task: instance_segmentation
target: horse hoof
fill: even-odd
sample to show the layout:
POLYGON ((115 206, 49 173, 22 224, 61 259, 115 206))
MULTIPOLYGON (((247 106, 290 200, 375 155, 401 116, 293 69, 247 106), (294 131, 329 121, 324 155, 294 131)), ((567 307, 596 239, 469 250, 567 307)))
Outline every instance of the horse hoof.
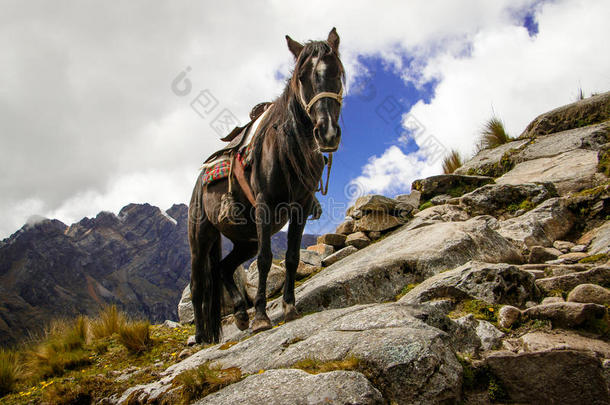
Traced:
POLYGON ((301 316, 300 315, 296 308, 294 304, 287 304, 283 302, 283 304, 284 318, 285 322, 289 322, 299 318, 301 316))
POLYGON ((262 318, 264 319, 254 319, 252 325, 252 332, 255 333, 271 329, 272 327, 271 321, 267 318, 262 318))
POLYGON ((243 314, 237 315, 239 314, 234 314, 234 318, 237 328, 241 331, 248 329, 249 325, 249 319, 247 314, 243 314))

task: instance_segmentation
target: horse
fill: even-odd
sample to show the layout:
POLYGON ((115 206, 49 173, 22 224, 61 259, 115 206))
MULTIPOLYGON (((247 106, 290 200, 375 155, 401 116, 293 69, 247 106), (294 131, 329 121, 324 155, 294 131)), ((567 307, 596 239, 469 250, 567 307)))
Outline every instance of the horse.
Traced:
POLYGON ((305 224, 314 204, 316 189, 321 180, 325 162, 323 153, 337 151, 341 138, 341 130, 338 121, 342 106, 342 96, 345 73, 339 55, 339 35, 334 27, 325 41, 311 41, 301 44, 286 35, 287 45, 295 60, 295 67, 282 93, 268 108, 251 142, 252 164, 243 172, 250 189, 246 190, 238 184, 229 185, 233 176, 204 185, 199 175, 190 200, 188 233, 191 252, 191 294, 196 328, 195 343, 218 343, 221 338, 222 285, 226 287, 233 304, 235 324, 241 331, 249 328, 247 301, 234 282, 233 273, 240 264, 256 256, 258 271, 258 285, 254 303, 255 312, 251 328, 253 333, 269 329, 273 326, 266 312, 266 283, 272 260, 271 237, 288 223, 287 248, 285 258, 286 275, 283 290, 282 303, 285 323, 300 317, 295 305, 294 287, 296 271, 300 257, 300 246, 305 224), (230 189, 238 210, 233 210, 233 221, 220 221, 219 216, 223 198, 230 189), (221 233, 233 242, 233 250, 221 260, 221 233))

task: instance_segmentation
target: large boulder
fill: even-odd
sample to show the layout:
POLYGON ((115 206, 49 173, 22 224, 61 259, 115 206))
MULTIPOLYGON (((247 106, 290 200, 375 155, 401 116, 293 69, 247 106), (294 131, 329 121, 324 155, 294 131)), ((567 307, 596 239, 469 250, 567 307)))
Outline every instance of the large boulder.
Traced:
POLYGON ((134 402, 161 402, 171 389, 173 380, 183 371, 193 369, 206 362, 212 362, 225 368, 238 366, 244 374, 257 373, 260 369, 265 370, 290 368, 302 360, 323 362, 354 358, 359 360, 386 400, 400 404, 427 403, 454 403, 459 399, 462 379, 462 368, 451 347, 450 335, 428 324, 435 317, 425 309, 396 303, 353 306, 348 308, 319 312, 255 335, 228 348, 218 345, 201 350, 189 358, 168 368, 160 380, 151 384, 136 386, 126 391, 120 400, 130 398, 134 402))
POLYGON ((220 405, 233 404, 237 405, 264 404, 284 405, 303 404, 339 404, 343 405, 356 404, 385 404, 381 394, 361 373, 352 371, 335 371, 314 375, 301 370, 293 369, 277 369, 249 376, 241 381, 230 385, 196 402, 195 405, 220 405))
MULTIPOLYGON (((178 315, 180 323, 184 324, 194 322, 194 313, 191 298, 190 284, 187 284, 183 291, 178 307, 178 315)), ((247 275, 243 267, 240 264, 234 273, 234 280, 238 288, 245 297, 246 291, 247 275)), ((233 313, 233 302, 226 288, 223 285, 223 306, 220 313, 224 316, 233 313)))
POLYGON ((589 353, 593 356, 604 358, 610 358, 610 343, 599 339, 595 339, 587 337, 572 331, 556 329, 550 332, 540 331, 535 331, 529 332, 519 338, 517 344, 518 351, 528 351, 532 352, 550 350, 575 350, 589 353))
POLYGON ((417 220, 433 221, 452 222, 457 221, 465 221, 469 219, 469 215, 463 207, 455 205, 439 205, 430 207, 423 210, 414 215, 417 220))
POLYGON ((568 294, 567 301, 571 302, 588 303, 593 303, 606 306, 610 305, 610 290, 601 286, 593 284, 581 284, 577 286, 568 294))
POLYGON ((572 302, 555 302, 551 303, 538 305, 529 308, 522 312, 524 316, 530 319, 549 320, 554 326, 563 327, 574 327, 582 325, 597 319, 603 318, 606 314, 606 307, 596 304, 587 304, 572 302))
POLYGON ((589 270, 544 278, 536 280, 536 285, 542 290, 546 292, 557 291, 569 291, 578 285, 583 284, 601 284, 606 285, 610 283, 610 267, 606 266, 600 266, 589 270))
MULTIPOLYGON (((397 201, 393 199, 380 195, 365 195, 357 199, 351 209, 355 210, 359 210, 364 213, 373 212, 378 212, 393 213, 397 205, 397 201)), ((347 214, 349 216, 349 209, 347 214)))
POLYGON ((507 184, 516 185, 525 183, 540 182, 553 182, 560 195, 564 195, 570 192, 578 191, 594 187, 605 180, 605 176, 597 172, 598 156, 597 151, 591 150, 578 149, 566 152, 554 157, 547 157, 521 162, 505 174, 495 181, 499 184, 507 184))
POLYGON ((521 216, 498 222, 498 233, 507 238, 513 241, 523 248, 535 246, 551 246, 555 240, 560 239, 570 231, 575 221, 575 217, 568 208, 568 204, 566 200, 559 198, 553 198, 543 202, 537 207, 521 216))
POLYGON ((345 258, 359 249, 353 246, 346 246, 322 260, 322 266, 329 266, 345 258))
POLYGON ((582 241, 589 245, 588 248, 588 252, 593 255, 594 254, 606 254, 610 253, 610 221, 607 221, 602 225, 588 232, 580 238, 582 241))
POLYGON ((407 293, 400 301, 410 303, 422 303, 440 298, 469 299, 478 299, 493 304, 508 304, 516 306, 524 306, 526 302, 535 299, 537 295, 537 289, 534 282, 534 276, 527 272, 519 269, 518 267, 506 264, 492 264, 473 261, 453 270, 443 272, 427 279, 407 293))
POLYGON ((504 144, 492 149, 484 149, 480 151, 471 159, 463 164, 460 168, 456 169, 455 174, 468 175, 479 175, 484 176, 499 177, 511 168, 513 163, 510 158, 513 154, 527 144, 530 140, 518 140, 504 144))
MULTIPOLYGON (((281 290, 284 284, 286 273, 285 267, 273 263, 272 264, 267 277, 266 293, 266 297, 269 298, 279 293, 281 290)), ((246 291, 248 299, 252 302, 254 302, 256 295, 258 284, 258 279, 259 275, 257 263, 255 259, 249 267, 247 272, 246 291)))
POLYGON ((600 360, 588 354, 577 351, 563 350, 552 350, 554 351, 525 352, 517 354, 507 351, 497 352, 486 358, 485 362, 492 374, 496 376, 512 401, 519 403, 536 404, 560 404, 573 405, 588 404, 595 405, 608 404, 608 393, 600 360))
POLYGON ((403 220, 387 213, 379 212, 372 212, 364 215, 355 221, 354 228, 354 232, 386 231, 397 227, 403 224, 403 220))
POLYGON ((453 174, 444 174, 416 180, 412 183, 411 188, 420 192, 422 201, 426 201, 438 195, 447 194, 453 197, 458 197, 486 184, 493 183, 493 178, 482 176, 473 176, 453 174))
POLYGON ((557 196, 557 192, 552 183, 543 183, 539 184, 531 183, 526 184, 513 185, 499 184, 488 184, 462 196, 460 201, 471 215, 490 215, 497 216, 508 211, 513 213, 520 209, 530 209, 548 199, 557 196))
POLYGON ((540 115, 531 122, 520 136, 520 138, 532 138, 557 132, 568 130, 609 120, 610 118, 610 92, 607 92, 565 105, 540 115))

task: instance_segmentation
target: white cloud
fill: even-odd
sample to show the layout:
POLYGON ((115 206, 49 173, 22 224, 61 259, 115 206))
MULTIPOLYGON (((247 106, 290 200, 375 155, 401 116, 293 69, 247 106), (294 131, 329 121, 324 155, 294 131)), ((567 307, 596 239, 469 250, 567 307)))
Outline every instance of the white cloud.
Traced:
MULTIPOLYGON (((480 117, 468 111, 482 111, 480 106, 451 93, 466 87, 449 69, 460 67, 476 88, 481 84, 464 60, 450 56, 461 53, 466 38, 475 42, 473 58, 479 61, 494 54, 488 49, 512 43, 510 28, 516 17, 507 8, 520 9, 534 1, 489 1, 485 0, 405 2, 381 1, 374 4, 363 0, 346 2, 273 0, 265 3, 241 2, 238 8, 230 2, 195 1, 155 3, 134 0, 127 3, 18 1, 4 1, 0 22, 0 160, 0 238, 12 233, 33 213, 69 222, 102 210, 117 210, 128 202, 145 201, 162 207, 188 201, 195 174, 202 160, 220 144, 208 121, 200 118, 188 106, 197 91, 209 89, 221 104, 243 120, 254 103, 274 98, 283 86, 274 74, 279 70, 286 73, 292 61, 283 39, 286 33, 299 40, 324 38, 333 25, 340 33, 343 58, 350 80, 358 74, 356 56, 377 53, 400 68, 401 55, 406 52, 418 58, 427 78, 443 77, 433 104, 416 106, 416 114, 448 146, 467 147, 463 135, 480 117), (194 93, 181 98, 169 91, 172 79, 188 65, 194 93), (453 122, 460 124, 459 131, 448 132, 443 122, 453 109, 463 110, 453 122)), ((547 54, 537 58, 548 62, 559 49, 570 56, 557 61, 574 68, 576 57, 592 71, 598 65, 589 61, 607 56, 589 45, 593 33, 599 41, 606 36, 603 3, 586 2, 591 15, 576 13, 571 21, 564 21, 570 10, 585 6, 569 3, 547 6, 541 14, 541 30, 570 32, 547 40, 547 54), (569 48, 555 42, 566 40, 569 48)), ((516 124, 506 97, 494 97, 493 104, 511 128, 516 124)), ((519 82, 507 82, 505 93, 527 94, 519 82)), ((552 104, 560 101, 532 92, 528 97, 552 104)), ((580 84, 585 88, 597 89, 583 73, 580 84)), ((547 62, 550 72, 570 70, 547 62)), ((490 102, 488 98, 480 101, 486 111, 490 102)), ((520 44, 532 41, 521 34, 520 44)), ((554 88, 555 83, 548 77, 548 88, 554 88)), ((388 153, 401 162, 399 154, 388 153)), ((418 157, 407 161, 417 164, 418 157)))

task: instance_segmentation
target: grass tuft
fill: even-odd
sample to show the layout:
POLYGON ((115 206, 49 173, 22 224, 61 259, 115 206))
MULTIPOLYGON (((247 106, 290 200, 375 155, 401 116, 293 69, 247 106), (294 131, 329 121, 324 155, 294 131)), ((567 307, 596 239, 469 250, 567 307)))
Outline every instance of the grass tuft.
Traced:
POLYGON ((452 150, 443 160, 442 166, 444 174, 451 174, 456 170, 463 165, 463 160, 461 156, 458 151, 452 150))
POLYGON ((122 326, 124 326, 126 322, 126 318, 124 314, 118 311, 116 304, 105 308, 101 311, 97 318, 90 322, 90 330, 93 337, 97 339, 107 337, 119 332, 122 326))
POLYGON ((0 397, 5 395, 11 392, 15 389, 16 383, 21 373, 21 368, 19 364, 17 355, 14 351, 5 349, 0 349, 0 397))
POLYGON ((419 283, 413 283, 406 285, 400 292, 400 293, 396 295, 395 300, 397 301, 407 294, 409 292, 415 288, 418 284, 419 283))
POLYGON ((497 117, 493 117, 485 124, 481 134, 479 149, 481 150, 488 149, 492 149, 507 143, 512 140, 505 131, 503 122, 497 117))
POLYGON ((126 322, 121 325, 119 329, 119 340, 130 353, 141 353, 149 349, 152 343, 150 336, 150 323, 147 321, 134 321, 132 322, 126 322))
POLYGON ((328 361, 324 362, 313 358, 307 358, 299 361, 293 365, 294 368, 298 368, 311 374, 316 374, 339 370, 353 370, 358 369, 360 365, 360 360, 357 358, 352 356, 341 360, 328 361))
POLYGON ((195 400, 203 397, 217 391, 226 386, 239 381, 242 379, 242 374, 240 369, 236 367, 222 369, 218 366, 212 366, 207 362, 195 369, 185 371, 177 376, 173 381, 173 385, 178 387, 181 397, 181 402, 185 404, 191 403, 195 400))

